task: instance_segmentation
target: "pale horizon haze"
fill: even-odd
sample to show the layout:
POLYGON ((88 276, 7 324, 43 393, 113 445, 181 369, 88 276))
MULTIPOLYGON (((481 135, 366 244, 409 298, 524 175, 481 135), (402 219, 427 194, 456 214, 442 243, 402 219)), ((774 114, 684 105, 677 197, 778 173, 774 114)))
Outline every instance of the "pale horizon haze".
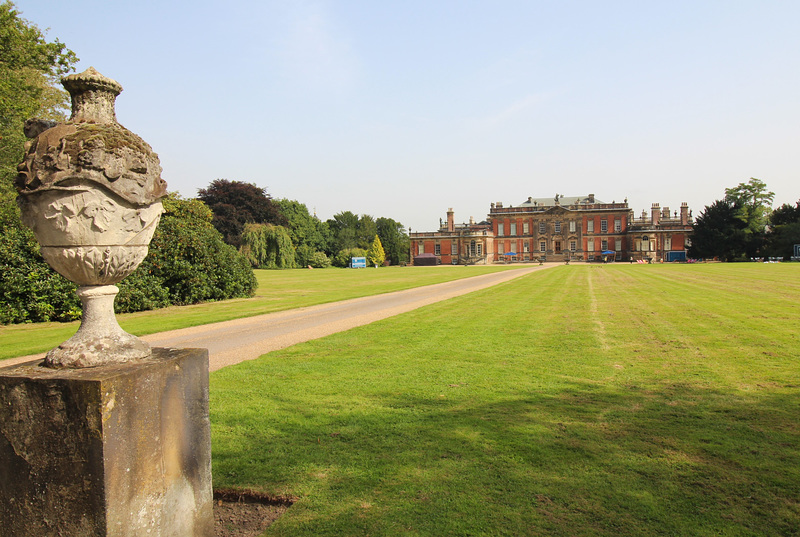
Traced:
POLYGON ((757 176, 776 194, 774 207, 799 200, 798 159, 800 152, 800 1, 491 1, 410 0, 402 2, 346 1, 68 1, 17 0, 15 4, 21 15, 78 54, 78 73, 91 66, 124 85, 116 104, 118 121, 150 143, 159 155, 169 189, 190 198, 216 178, 256 183, 275 198, 297 199, 324 220, 341 211, 393 218, 416 231, 434 231, 450 206, 458 222, 485 219, 492 201, 514 206, 531 197, 594 195, 605 202, 627 200, 637 216, 655 202, 675 210, 686 200, 696 217, 728 188, 757 176))

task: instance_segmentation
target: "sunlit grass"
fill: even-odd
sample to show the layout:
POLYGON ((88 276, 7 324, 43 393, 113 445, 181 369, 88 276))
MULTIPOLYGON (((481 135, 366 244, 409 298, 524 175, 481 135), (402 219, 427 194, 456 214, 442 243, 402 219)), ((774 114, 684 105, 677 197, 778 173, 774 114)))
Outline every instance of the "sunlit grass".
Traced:
POLYGON ((566 266, 542 272, 360 328, 283 350, 213 373, 211 388, 214 477, 216 486, 246 487, 300 498, 266 535, 791 535, 800 527, 800 335, 800 265, 697 265, 693 266, 566 266))
MULTIPOLYGON (((301 307, 378 294, 449 281, 519 267, 511 265, 448 267, 396 267, 354 270, 340 269, 310 270, 257 270, 258 290, 254 298, 213 302, 181 307, 172 307, 138 313, 118 315, 119 324, 130 333, 141 335, 246 317, 301 307)), ((43 323, 0 326, 0 359, 27 355, 48 350, 69 338, 77 331, 80 322, 69 323, 43 323)))

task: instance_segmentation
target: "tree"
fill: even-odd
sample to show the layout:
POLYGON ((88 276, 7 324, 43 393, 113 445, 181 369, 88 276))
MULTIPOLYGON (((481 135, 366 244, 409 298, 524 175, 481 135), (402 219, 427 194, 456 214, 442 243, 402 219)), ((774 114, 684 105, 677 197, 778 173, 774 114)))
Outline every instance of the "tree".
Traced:
POLYGON ((69 103, 68 95, 56 85, 57 77, 73 70, 78 59, 73 52, 57 40, 48 43, 43 33, 36 25, 22 18, 12 2, 6 1, 0 4, 0 184, 0 195, 5 202, 16 196, 10 183, 16 175, 16 166, 22 159, 25 140, 23 129, 25 120, 34 117, 63 120, 69 103))
POLYGON ((771 210, 771 205, 775 194, 767 189, 766 183, 756 178, 750 178, 747 183, 739 183, 735 188, 725 188, 725 199, 734 203, 738 209, 737 217, 745 223, 744 249, 746 257, 754 257, 758 255, 764 243, 766 232, 766 228, 771 210))
POLYGON ((237 247, 241 246, 241 235, 245 224, 250 223, 282 225, 287 225, 287 220, 282 214, 278 205, 274 203, 265 188, 260 188, 254 184, 224 179, 215 179, 207 188, 198 190, 198 198, 209 206, 214 215, 213 222, 214 227, 223 235, 225 242, 237 247))
POLYGON ((401 223, 397 222, 390 218, 379 217, 376 220, 377 233, 380 238, 388 259, 392 265, 397 265, 408 262, 409 256, 409 238, 405 231, 405 227, 401 223))
POLYGON ((320 263, 322 258, 316 256, 316 261, 312 260, 317 252, 324 253, 327 249, 329 234, 328 224, 311 215, 305 205, 295 200, 281 199, 275 201, 287 221, 287 228, 295 249, 296 264, 303 267, 320 263))
POLYGON ((377 267, 382 266, 386 258, 385 252, 381 243, 380 237, 376 234, 372 243, 372 244, 368 250, 366 256, 369 263, 377 267))
POLYGON ((250 261, 254 267, 265 269, 282 269, 295 267, 295 250, 288 232, 286 228, 269 224, 245 224, 244 230, 241 236, 242 242, 241 251, 250 261))
POLYGON ((357 246, 357 233, 359 217, 350 211, 344 211, 334 215, 332 219, 326 220, 331 233, 331 239, 328 254, 337 253, 342 250, 356 248, 357 246))
POLYGON ((789 258, 794 255, 793 248, 795 244, 800 244, 800 201, 798 201, 794 207, 789 204, 784 204, 772 212, 769 218, 769 230, 766 236, 766 255, 773 257, 789 258))
POLYGON ((717 257, 723 260, 732 261, 745 255, 746 223, 740 218, 741 208, 737 202, 727 198, 723 200, 717 200, 711 206, 706 206, 703 212, 695 220, 693 225, 692 242, 688 252, 690 257, 699 258, 712 258, 717 257))

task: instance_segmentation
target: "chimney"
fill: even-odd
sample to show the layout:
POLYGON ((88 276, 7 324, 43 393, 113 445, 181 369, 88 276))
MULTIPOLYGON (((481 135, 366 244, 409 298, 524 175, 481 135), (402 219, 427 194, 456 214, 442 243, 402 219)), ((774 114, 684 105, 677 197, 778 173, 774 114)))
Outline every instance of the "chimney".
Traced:
POLYGON ((658 225, 659 223, 660 204, 658 203, 653 203, 651 206, 651 224, 654 225, 658 225))
POLYGON ((472 216, 470 216, 469 223, 470 225, 474 225, 475 224, 474 219, 474 217, 472 216))
POLYGON ((670 214, 669 207, 665 206, 662 210, 661 216, 662 220, 669 220, 670 218, 670 214))
POLYGON ((452 208, 449 208, 447 212, 447 228, 448 232, 453 232, 455 228, 454 221, 454 213, 452 208))
POLYGON ((688 206, 687 202, 683 202, 680 209, 680 220, 682 225, 687 226, 689 218, 688 213, 688 206))
POLYGON ((588 201, 590 204, 594 204, 595 202, 595 194, 592 193, 588 195, 588 201))

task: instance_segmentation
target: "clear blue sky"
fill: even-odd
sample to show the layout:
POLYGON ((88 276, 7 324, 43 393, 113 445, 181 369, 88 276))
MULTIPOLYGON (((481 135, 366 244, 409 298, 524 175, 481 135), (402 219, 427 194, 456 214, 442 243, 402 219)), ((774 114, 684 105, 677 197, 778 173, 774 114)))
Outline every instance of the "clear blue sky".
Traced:
POLYGON ((324 220, 343 210, 393 218, 418 231, 435 230, 448 207, 454 207, 457 222, 485 218, 491 201, 515 205, 530 197, 594 194, 603 201, 627 199, 637 214, 656 201, 675 210, 686 200, 696 215, 733 185, 760 177, 776 194, 776 205, 800 199, 800 3, 796 1, 611 1, 413 0, 395 1, 208 1, 17 0, 22 15, 69 46, 80 58, 79 70, 93 66, 125 87, 117 102, 118 121, 147 140, 159 154, 170 189, 191 197, 217 177, 245 181, 267 188, 274 197, 300 200, 324 220))

